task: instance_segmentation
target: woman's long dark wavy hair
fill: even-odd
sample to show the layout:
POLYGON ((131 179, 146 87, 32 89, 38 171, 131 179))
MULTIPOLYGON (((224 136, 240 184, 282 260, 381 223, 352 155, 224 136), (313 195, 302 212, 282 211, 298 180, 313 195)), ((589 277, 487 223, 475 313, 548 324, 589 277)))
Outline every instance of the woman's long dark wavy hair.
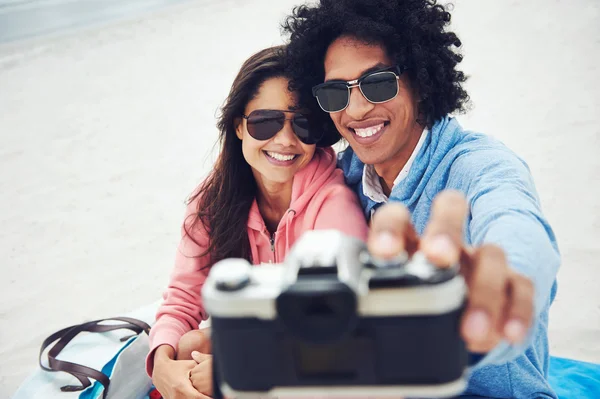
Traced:
POLYGON ((324 57, 331 43, 341 36, 354 37, 367 43, 382 45, 391 59, 398 65, 406 68, 406 73, 419 99, 419 112, 422 124, 430 126, 441 118, 455 111, 463 111, 468 108, 469 98, 463 87, 466 77, 463 72, 457 70, 457 64, 462 61, 462 56, 454 50, 462 45, 455 33, 447 30, 451 17, 450 13, 434 0, 320 0, 319 4, 297 6, 291 15, 286 18, 282 26, 284 33, 289 36, 290 41, 287 47, 291 89, 298 92, 300 106, 307 108, 316 115, 314 123, 326 132, 335 129, 330 116, 320 111, 310 88, 324 81, 324 57))
MULTIPOLYGON (((188 237, 198 244, 192 231, 201 227, 208 233, 209 239, 208 248, 198 256, 210 256, 209 266, 225 258, 243 258, 252 262, 251 250, 247 230, 249 212, 257 192, 256 182, 250 166, 245 160, 242 151, 242 141, 236 136, 236 128, 245 110, 246 105, 256 96, 262 84, 267 80, 279 77, 288 77, 285 67, 284 56, 284 46, 275 46, 258 52, 245 61, 235 79, 228 96, 221 110, 217 125, 219 132, 219 140, 220 152, 212 171, 206 179, 188 200, 188 204, 198 200, 197 213, 184 222, 184 230, 188 237)), ((328 146, 337 141, 337 135, 331 136, 324 135, 317 145, 328 146)))

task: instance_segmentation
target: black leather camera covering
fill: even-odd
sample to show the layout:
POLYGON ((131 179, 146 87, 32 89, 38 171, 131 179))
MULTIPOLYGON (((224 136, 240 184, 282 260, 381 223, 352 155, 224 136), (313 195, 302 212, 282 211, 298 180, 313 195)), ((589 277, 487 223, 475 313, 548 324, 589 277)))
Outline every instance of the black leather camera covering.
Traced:
POLYGON ((254 318, 228 318, 212 317, 213 354, 220 360, 216 363, 221 381, 238 391, 267 391, 274 387, 398 385, 433 385, 451 382, 461 378, 468 361, 466 348, 460 336, 459 323, 463 308, 445 314, 423 316, 359 317, 348 333, 341 339, 325 343, 315 343, 290 333, 289 328, 281 319, 261 320, 254 318))

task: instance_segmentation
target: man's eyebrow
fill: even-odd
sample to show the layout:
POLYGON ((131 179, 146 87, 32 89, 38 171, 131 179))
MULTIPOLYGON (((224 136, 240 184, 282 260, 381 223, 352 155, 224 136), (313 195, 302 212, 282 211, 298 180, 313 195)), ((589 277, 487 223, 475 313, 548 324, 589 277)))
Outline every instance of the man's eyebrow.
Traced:
MULTIPOLYGON (((390 67, 389 65, 379 62, 373 66, 361 72, 359 76, 354 79, 357 79, 365 75, 372 72, 390 67)), ((332 78, 334 79, 329 79, 325 80, 325 82, 334 81, 346 81, 342 79, 332 78)))
POLYGON ((360 76, 364 76, 366 74, 379 70, 389 68, 391 66, 383 63, 378 63, 372 67, 365 70, 360 74, 360 76))

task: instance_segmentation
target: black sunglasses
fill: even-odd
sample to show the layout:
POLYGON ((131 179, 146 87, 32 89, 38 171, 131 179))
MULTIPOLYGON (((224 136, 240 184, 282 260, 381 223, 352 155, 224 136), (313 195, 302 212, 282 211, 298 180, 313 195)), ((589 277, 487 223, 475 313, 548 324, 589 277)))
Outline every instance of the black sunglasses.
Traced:
POLYGON ((312 133, 309 127, 309 122, 306 116, 294 111, 272 110, 260 109, 252 111, 249 115, 242 115, 247 121, 247 128, 249 133, 254 139, 262 141, 270 139, 283 129, 286 120, 291 120, 293 130, 299 140, 306 144, 316 144, 320 138, 312 133), (286 113, 293 113, 292 118, 286 118, 286 113))
POLYGON ((334 80, 328 81, 313 87, 312 92, 313 96, 316 97, 319 105, 325 112, 332 113, 342 111, 348 106, 350 97, 350 90, 355 87, 359 87, 362 94, 370 103, 383 103, 391 100, 397 96, 399 88, 398 83, 399 77, 403 73, 403 69, 398 66, 394 66, 366 73, 357 79, 352 81, 334 80))

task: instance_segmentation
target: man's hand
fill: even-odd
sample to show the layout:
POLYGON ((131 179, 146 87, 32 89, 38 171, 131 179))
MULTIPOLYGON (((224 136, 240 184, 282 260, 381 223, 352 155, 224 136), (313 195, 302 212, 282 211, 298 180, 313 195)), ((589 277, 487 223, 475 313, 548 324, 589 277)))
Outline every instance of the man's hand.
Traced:
POLYGON ((465 248, 463 241, 463 227, 467 216, 468 206, 464 196, 456 191, 444 191, 439 194, 433 202, 429 223, 422 237, 418 237, 410 221, 410 215, 407 209, 399 203, 390 203, 383 206, 375 213, 369 234, 368 247, 372 255, 387 259, 398 255, 404 251, 411 255, 418 250, 422 251, 428 260, 439 267, 447 267, 458 262, 468 287, 468 303, 461 325, 461 332, 471 352, 485 353, 494 348, 503 338, 513 343, 522 342, 533 319, 533 303, 534 289, 530 280, 516 273, 509 268, 503 250, 496 246, 487 244, 477 248, 465 248))

